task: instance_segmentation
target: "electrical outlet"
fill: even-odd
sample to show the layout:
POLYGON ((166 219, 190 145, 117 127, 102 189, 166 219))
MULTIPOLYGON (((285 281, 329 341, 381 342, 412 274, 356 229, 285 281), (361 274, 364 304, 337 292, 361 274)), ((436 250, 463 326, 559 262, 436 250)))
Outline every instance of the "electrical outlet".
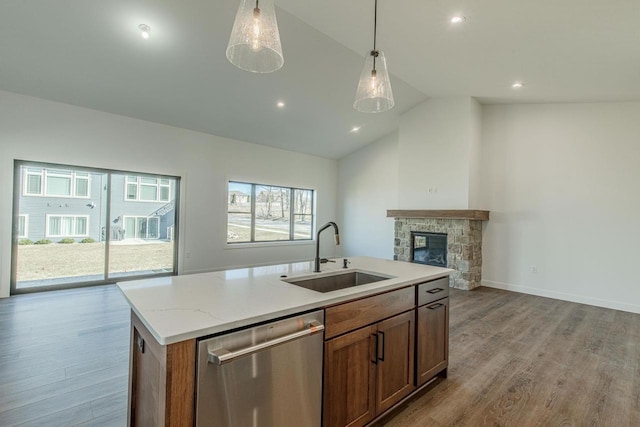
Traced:
POLYGON ((534 274, 538 273, 538 267, 534 265, 535 266, 531 266, 531 273, 535 273, 534 274))

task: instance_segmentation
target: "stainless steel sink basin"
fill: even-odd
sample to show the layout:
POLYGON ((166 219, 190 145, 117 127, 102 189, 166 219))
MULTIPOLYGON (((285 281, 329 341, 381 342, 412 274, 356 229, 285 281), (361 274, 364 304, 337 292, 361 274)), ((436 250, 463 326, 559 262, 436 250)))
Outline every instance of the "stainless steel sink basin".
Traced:
POLYGON ((347 288, 389 279, 392 278, 375 274, 357 271, 352 271, 348 272, 326 276, 318 277, 291 278, 283 281, 312 290, 324 293, 347 288))

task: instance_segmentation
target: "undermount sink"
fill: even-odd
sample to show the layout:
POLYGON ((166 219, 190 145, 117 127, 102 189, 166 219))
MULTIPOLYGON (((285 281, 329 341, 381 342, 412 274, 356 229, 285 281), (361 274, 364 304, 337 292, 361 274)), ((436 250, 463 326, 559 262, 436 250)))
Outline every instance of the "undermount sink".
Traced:
POLYGON ((318 277, 291 278, 283 281, 288 283, 303 287, 315 291, 324 293, 347 288, 367 284, 384 280, 390 279, 391 277, 359 271, 351 271, 349 272, 318 277))

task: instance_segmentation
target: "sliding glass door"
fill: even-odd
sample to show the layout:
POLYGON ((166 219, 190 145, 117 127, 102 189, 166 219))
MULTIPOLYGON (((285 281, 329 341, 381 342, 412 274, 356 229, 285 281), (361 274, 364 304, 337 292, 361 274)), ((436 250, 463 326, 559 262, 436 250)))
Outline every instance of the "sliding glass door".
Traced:
POLYGON ((12 262, 12 293, 19 293, 106 283, 133 277, 173 274, 177 271, 176 264, 177 206, 179 178, 127 172, 108 171, 83 167, 15 161, 14 220, 12 262))
POLYGON ((129 173, 125 174, 113 173, 111 177, 112 183, 112 193, 110 215, 112 219, 111 231, 112 238, 109 245, 109 277, 124 277, 134 275, 143 275, 169 273, 174 270, 174 234, 168 230, 176 225, 176 190, 178 181, 174 178, 160 177, 129 173))

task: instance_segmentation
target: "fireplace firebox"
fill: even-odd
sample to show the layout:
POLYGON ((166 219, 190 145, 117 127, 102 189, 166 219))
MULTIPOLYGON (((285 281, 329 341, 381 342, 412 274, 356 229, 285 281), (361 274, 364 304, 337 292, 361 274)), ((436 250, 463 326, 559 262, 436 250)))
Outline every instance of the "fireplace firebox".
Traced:
POLYGON ((443 267, 447 267, 447 233, 416 232, 411 232, 411 262, 443 267))

